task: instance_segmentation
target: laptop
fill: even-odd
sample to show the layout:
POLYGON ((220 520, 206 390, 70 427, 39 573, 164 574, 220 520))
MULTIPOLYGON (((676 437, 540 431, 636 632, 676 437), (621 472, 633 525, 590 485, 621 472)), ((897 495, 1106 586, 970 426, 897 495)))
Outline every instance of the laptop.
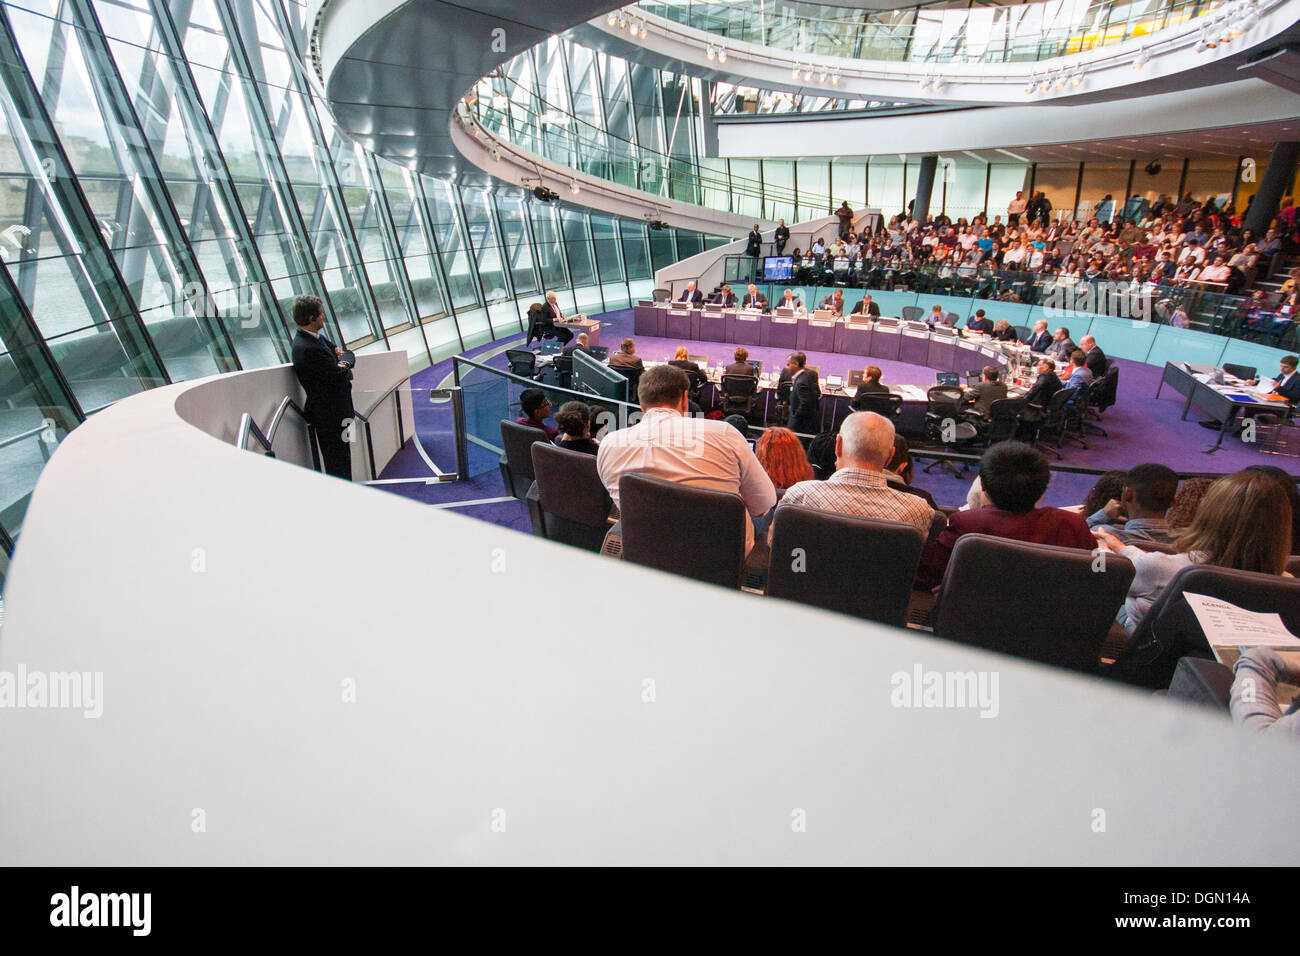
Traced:
POLYGON ((563 346, 558 339, 544 339, 541 344, 540 353, 543 355, 552 355, 559 354, 562 350, 563 346))
POLYGON ((607 359, 609 352, 609 348, 605 346, 591 346, 590 351, 593 357, 598 360, 603 361, 607 359))
POLYGON ((826 386, 828 390, 838 390, 843 386, 844 382, 843 378, 838 375, 829 375, 826 379, 826 386))
POLYGON ((709 357, 706 355, 696 355, 692 354, 688 356, 688 361, 692 362, 704 369, 708 368, 709 362, 709 357))

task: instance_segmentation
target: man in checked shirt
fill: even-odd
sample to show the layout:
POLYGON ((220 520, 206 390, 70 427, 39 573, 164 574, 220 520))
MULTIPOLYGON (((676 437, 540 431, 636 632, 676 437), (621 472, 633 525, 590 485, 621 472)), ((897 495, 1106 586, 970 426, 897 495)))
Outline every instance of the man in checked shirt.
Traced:
POLYGON ((792 504, 857 516, 905 522, 913 525, 928 537, 934 512, 922 497, 893 490, 882 471, 894 453, 894 426, 887 418, 872 412, 855 412, 845 419, 836 440, 836 471, 826 480, 811 480, 798 482, 787 490, 778 505, 778 509, 792 504))

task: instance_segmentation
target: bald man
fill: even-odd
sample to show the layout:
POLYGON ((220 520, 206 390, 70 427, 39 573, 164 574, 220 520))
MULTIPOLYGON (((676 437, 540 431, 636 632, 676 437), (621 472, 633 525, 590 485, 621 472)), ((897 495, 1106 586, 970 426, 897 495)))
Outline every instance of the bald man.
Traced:
POLYGON ((778 506, 797 505, 850 515, 904 522, 913 525, 928 537, 934 512, 922 497, 891 489, 884 470, 894 453, 895 426, 886 418, 873 412, 854 412, 845 419, 836 438, 836 471, 826 480, 800 481, 786 491, 778 506))
POLYGON ((1108 360, 1104 353, 1097 345, 1095 338, 1091 335, 1084 335, 1079 342, 1079 347, 1085 354, 1085 365, 1093 374, 1094 379, 1100 379, 1105 373, 1108 367, 1108 360))

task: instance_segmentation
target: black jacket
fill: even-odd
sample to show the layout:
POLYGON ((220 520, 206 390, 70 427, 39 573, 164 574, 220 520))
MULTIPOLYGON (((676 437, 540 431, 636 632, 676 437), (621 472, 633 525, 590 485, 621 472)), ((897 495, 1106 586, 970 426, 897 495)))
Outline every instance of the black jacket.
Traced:
POLYGON ((805 368, 791 379, 790 413, 787 427, 798 433, 816 435, 820 429, 820 420, 821 416, 820 403, 821 394, 816 373, 805 368))
POLYGON ((766 310, 768 306, 768 301, 762 293, 757 293, 752 302, 750 294, 746 293, 742 300, 741 305, 744 308, 757 308, 766 310))
MULTIPOLYGON (((869 305, 866 314, 877 317, 881 316, 879 305, 873 300, 869 305)), ((864 314, 863 306, 866 301, 865 298, 855 305, 850 314, 864 314)))
POLYGON ((746 256, 758 257, 761 247, 761 233, 757 231, 751 231, 748 235, 748 240, 746 250, 746 256))
POLYGON ((1286 397, 1290 402, 1295 403, 1300 400, 1300 372, 1293 374, 1283 383, 1279 378, 1278 382, 1276 392, 1286 397))
POLYGON ((1100 379, 1106 372, 1108 365, 1108 360, 1102 351, 1099 347, 1095 347, 1086 354, 1085 365, 1093 374, 1095 380, 1100 379))
POLYGON ((1041 333, 1032 336, 1026 344, 1030 347, 1031 351, 1039 353, 1046 352, 1051 345, 1053 337, 1051 332, 1045 330, 1041 333))
POLYGON ((702 304, 704 300, 704 294, 697 288, 691 293, 684 291, 672 301, 682 303, 687 303, 694 305, 702 304))
POLYGON ((744 375, 753 377, 757 377, 753 367, 747 362, 734 362, 725 367, 724 374, 736 376, 744 375))
POLYGON ((1025 397, 1026 405, 1035 405, 1046 408, 1051 399, 1064 385, 1056 374, 1050 372, 1039 376, 1025 397))
POLYGON ((351 394, 352 370, 340 366, 333 344, 323 337, 317 337, 300 328, 295 335, 292 348, 292 361, 296 377, 306 393, 304 412, 310 422, 319 427, 333 426, 354 415, 351 394))

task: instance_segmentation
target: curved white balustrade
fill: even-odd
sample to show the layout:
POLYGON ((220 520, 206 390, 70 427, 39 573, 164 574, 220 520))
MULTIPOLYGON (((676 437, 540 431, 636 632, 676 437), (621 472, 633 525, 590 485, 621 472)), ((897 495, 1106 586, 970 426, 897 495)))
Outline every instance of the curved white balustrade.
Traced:
MULTIPOLYGON (((1291 861, 1286 839, 1300 794, 1290 742, 1254 740, 1217 717, 1106 684, 751 595, 720 590, 567 548, 237 449, 228 443, 243 409, 264 419, 284 393, 286 369, 269 369, 161 388, 127 399, 88 419, 56 451, 35 491, 9 579, 0 671, 102 673, 98 718, 73 709, 0 708, 0 858, 9 864, 686 863, 1282 864, 1291 861), (997 673, 996 717, 973 710, 896 707, 895 682, 920 670, 997 673)), ((401 355, 362 357, 357 387, 381 390, 406 373, 401 355)))

